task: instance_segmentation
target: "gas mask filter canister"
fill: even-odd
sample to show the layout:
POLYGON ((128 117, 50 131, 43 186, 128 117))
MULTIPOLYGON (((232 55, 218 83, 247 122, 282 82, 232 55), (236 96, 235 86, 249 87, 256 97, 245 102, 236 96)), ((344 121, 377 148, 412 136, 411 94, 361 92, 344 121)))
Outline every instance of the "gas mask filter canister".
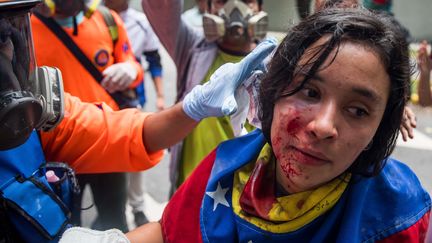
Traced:
POLYGON ((266 12, 262 11, 255 13, 244 3, 239 0, 228 0, 222 9, 219 10, 218 15, 216 15, 205 13, 203 17, 203 27, 205 36, 208 41, 212 42, 224 37, 225 35, 235 39, 246 38, 261 41, 266 35, 268 27, 268 15, 266 12))

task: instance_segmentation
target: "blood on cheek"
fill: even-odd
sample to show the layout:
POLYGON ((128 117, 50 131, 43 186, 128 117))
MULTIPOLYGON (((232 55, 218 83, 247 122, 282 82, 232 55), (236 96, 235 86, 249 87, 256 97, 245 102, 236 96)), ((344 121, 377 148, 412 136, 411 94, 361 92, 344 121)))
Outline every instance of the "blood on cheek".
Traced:
POLYGON ((282 171, 288 179, 289 178, 301 175, 301 170, 293 165, 293 161, 297 161, 298 159, 294 153, 290 152, 293 149, 289 146, 296 144, 298 139, 297 135, 302 129, 301 120, 299 115, 289 114, 290 115, 281 116, 279 123, 281 125, 280 128, 286 128, 284 129, 279 129, 275 132, 277 133, 272 142, 272 143, 277 161, 279 161, 280 167, 282 171))

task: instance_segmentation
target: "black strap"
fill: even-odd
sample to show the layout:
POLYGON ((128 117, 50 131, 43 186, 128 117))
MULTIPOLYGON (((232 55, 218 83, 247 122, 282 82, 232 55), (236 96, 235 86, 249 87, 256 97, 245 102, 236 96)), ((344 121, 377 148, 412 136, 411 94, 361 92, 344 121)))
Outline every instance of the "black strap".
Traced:
POLYGON ((99 84, 102 81, 103 77, 101 73, 76 44, 72 39, 63 29, 53 18, 47 18, 43 16, 36 12, 32 13, 47 26, 62 42, 71 52, 77 59, 81 64, 93 77, 99 84))

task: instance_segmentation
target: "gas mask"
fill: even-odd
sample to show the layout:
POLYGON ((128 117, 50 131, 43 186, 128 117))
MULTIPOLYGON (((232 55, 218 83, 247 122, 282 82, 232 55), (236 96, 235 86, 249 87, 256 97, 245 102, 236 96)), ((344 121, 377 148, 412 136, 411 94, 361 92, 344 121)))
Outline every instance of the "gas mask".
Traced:
POLYGON ((239 0, 228 0, 225 4, 223 8, 219 10, 218 15, 216 15, 205 13, 203 17, 203 27, 205 36, 208 41, 212 42, 224 37, 225 36, 235 39, 247 39, 260 41, 264 38, 267 32, 268 24, 268 13, 261 11, 255 14, 246 4, 239 0))
POLYGON ((51 17, 55 15, 63 17, 71 17, 76 16, 79 12, 83 11, 84 15, 88 18, 92 15, 97 8, 101 2, 101 0, 43 0, 44 4, 41 4, 36 7, 36 11, 46 17, 51 17))
POLYGON ((20 145, 26 141, 34 129, 40 129, 46 131, 56 126, 62 119, 64 110, 63 89, 61 74, 58 69, 49 67, 43 67, 37 68, 35 59, 31 34, 29 13, 30 9, 29 2, 35 4, 41 1, 18 1, 16 0, 7 2, 14 5, 5 6, 0 3, 0 135, 0 150, 10 149, 20 145))

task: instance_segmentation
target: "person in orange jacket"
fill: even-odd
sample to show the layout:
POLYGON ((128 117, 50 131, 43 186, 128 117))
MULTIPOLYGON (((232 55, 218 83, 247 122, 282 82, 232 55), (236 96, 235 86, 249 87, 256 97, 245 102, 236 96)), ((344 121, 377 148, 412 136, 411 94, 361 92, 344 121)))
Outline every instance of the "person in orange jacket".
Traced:
MULTIPOLYGON (((60 69, 62 73, 65 91, 68 92, 86 102, 103 101, 115 110, 120 109, 118 105, 109 94, 116 91, 120 91, 137 86, 143 77, 143 70, 140 64, 136 60, 129 41, 124 24, 118 14, 110 10, 110 12, 117 26, 118 39, 114 40, 110 34, 109 29, 100 10, 95 9, 89 18, 83 16, 86 14, 84 9, 79 9, 80 5, 70 8, 64 13, 60 12, 59 8, 68 1, 63 1, 55 6, 55 13, 52 17, 72 39, 87 57, 102 74, 104 78, 101 83, 94 79, 93 77, 66 46, 39 18, 34 15, 31 16, 31 22, 33 34, 35 50, 35 56, 39 65, 54 66, 60 69), (76 20, 76 26, 73 25, 76 20)), ((79 3, 81 0, 72 0, 68 2, 79 3)), ((42 13, 39 6, 37 13, 42 13)))
MULTIPOLYGON (((96 80, 61 40, 43 21, 44 16, 34 15, 30 18, 34 35, 35 53, 36 59, 39 65, 54 66, 59 68, 63 72, 64 90, 86 102, 104 102, 115 110, 123 108, 123 104, 117 104, 111 96, 115 91, 122 91, 136 86, 142 81, 143 75, 142 67, 136 60, 123 22, 118 14, 105 8, 104 13, 101 5, 94 9, 84 9, 81 0, 72 0, 70 1, 58 1, 52 9, 54 13, 50 16, 70 37, 103 76, 103 80, 96 80), (109 24, 104 16, 105 12, 112 16, 117 30, 117 35, 112 35, 109 29, 109 24)), ((98 229, 118 228, 126 232, 128 229, 125 211, 127 199, 127 173, 89 174, 78 175, 78 180, 82 193, 86 185, 90 186, 92 192, 93 200, 97 210, 97 217, 91 227, 98 229), (106 191, 112 192, 108 195, 106 191)), ((77 209, 73 214, 73 220, 76 225, 81 225, 81 210, 77 209)), ((37 13, 44 13, 40 6, 37 13)))

